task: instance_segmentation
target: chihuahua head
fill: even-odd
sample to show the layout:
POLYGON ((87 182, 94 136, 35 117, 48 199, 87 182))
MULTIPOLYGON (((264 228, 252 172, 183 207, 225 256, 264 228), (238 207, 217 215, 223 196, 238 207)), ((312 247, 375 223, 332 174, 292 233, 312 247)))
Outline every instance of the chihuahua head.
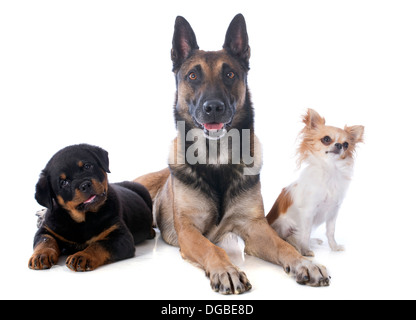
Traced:
POLYGON ((364 127, 359 125, 355 126, 345 126, 344 129, 334 127, 325 125, 325 119, 319 115, 314 109, 308 109, 306 115, 304 115, 303 120, 305 126, 300 134, 301 140, 298 150, 299 158, 299 166, 304 161, 312 157, 328 162, 348 160, 352 160, 354 155, 357 143, 363 142, 364 127))

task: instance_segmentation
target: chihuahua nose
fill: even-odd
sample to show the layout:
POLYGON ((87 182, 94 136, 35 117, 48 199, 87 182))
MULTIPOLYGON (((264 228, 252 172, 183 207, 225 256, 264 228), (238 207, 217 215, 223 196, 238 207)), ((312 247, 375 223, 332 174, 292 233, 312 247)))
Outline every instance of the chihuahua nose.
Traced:
POLYGON ((88 180, 83 182, 82 182, 80 186, 79 187, 80 191, 85 193, 89 191, 90 191, 90 190, 92 186, 92 182, 88 180))
POLYGON ((214 115, 217 114, 218 115, 223 113, 225 109, 225 107, 224 103, 218 100, 206 100, 203 105, 203 109, 205 112, 205 113, 209 115, 214 114, 214 115))
POLYGON ((343 148, 342 144, 338 143, 336 143, 335 146, 338 150, 341 150, 343 148))

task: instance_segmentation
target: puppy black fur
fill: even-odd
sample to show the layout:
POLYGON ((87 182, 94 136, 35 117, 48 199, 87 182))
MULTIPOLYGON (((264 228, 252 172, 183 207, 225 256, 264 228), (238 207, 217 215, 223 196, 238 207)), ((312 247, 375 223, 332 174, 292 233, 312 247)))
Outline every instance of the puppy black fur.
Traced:
POLYGON ((45 214, 41 225, 34 238, 34 252, 29 261, 29 268, 37 270, 48 269, 58 262, 58 257, 62 254, 69 254, 66 263, 69 268, 74 271, 88 271, 93 270, 105 264, 133 257, 135 253, 135 245, 155 237, 155 232, 152 227, 152 200, 146 188, 138 183, 128 182, 109 184, 107 178, 109 171, 108 153, 101 148, 84 144, 67 147, 55 154, 42 172, 36 187, 35 197, 39 204, 48 208, 45 214))

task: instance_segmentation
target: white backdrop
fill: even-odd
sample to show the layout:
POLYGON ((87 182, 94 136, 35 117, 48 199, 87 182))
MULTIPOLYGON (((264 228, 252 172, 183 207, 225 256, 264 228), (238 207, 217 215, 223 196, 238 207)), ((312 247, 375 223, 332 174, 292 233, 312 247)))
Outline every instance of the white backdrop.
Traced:
MULTIPOLYGON (((65 146, 84 142, 101 146, 110 153, 110 182, 128 180, 166 166, 169 143, 175 136, 173 113, 175 82, 171 69, 170 52, 175 16, 182 15, 191 23, 201 49, 217 50, 222 47, 227 27, 236 13, 243 13, 247 23, 252 55, 249 82, 256 113, 256 132, 263 144, 264 154, 262 185, 266 212, 270 209, 281 189, 297 177, 294 154, 296 137, 302 127, 300 117, 308 107, 314 108, 326 118, 328 124, 338 126, 362 124, 366 127, 365 143, 358 149, 355 176, 339 216, 336 237, 348 250, 343 253, 330 253, 327 243, 315 250, 316 260, 329 268, 333 279, 331 287, 318 289, 299 286, 278 267, 251 257, 242 258, 239 252, 232 254, 233 260, 245 270, 254 288, 243 296, 224 298, 261 299, 338 299, 416 298, 413 271, 415 263, 415 171, 416 45, 416 6, 413 1, 244 1, 87 1, 1 1, 0 6, 0 195, 1 199, 0 264, 0 298, 26 298, 218 299, 223 297, 212 292, 203 272, 182 260, 177 248, 169 247, 160 239, 138 246, 135 258, 83 274, 72 273, 62 262, 49 271, 37 272, 27 269, 27 262, 32 252, 32 241, 36 228, 35 211, 41 208, 34 199, 34 188, 40 172, 54 153, 65 146)), ((317 236, 324 237, 324 229, 317 229, 317 236)))

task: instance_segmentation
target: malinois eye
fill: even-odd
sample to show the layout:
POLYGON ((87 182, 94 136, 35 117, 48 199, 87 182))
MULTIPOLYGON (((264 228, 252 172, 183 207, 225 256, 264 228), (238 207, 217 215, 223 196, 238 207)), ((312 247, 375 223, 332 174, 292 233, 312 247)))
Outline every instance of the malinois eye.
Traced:
POLYGON ((195 72, 191 72, 188 76, 189 79, 194 81, 195 80, 199 79, 198 78, 197 74, 195 72))
POLYGON ((234 79, 235 77, 235 73, 231 71, 226 74, 226 76, 230 79, 234 79))

